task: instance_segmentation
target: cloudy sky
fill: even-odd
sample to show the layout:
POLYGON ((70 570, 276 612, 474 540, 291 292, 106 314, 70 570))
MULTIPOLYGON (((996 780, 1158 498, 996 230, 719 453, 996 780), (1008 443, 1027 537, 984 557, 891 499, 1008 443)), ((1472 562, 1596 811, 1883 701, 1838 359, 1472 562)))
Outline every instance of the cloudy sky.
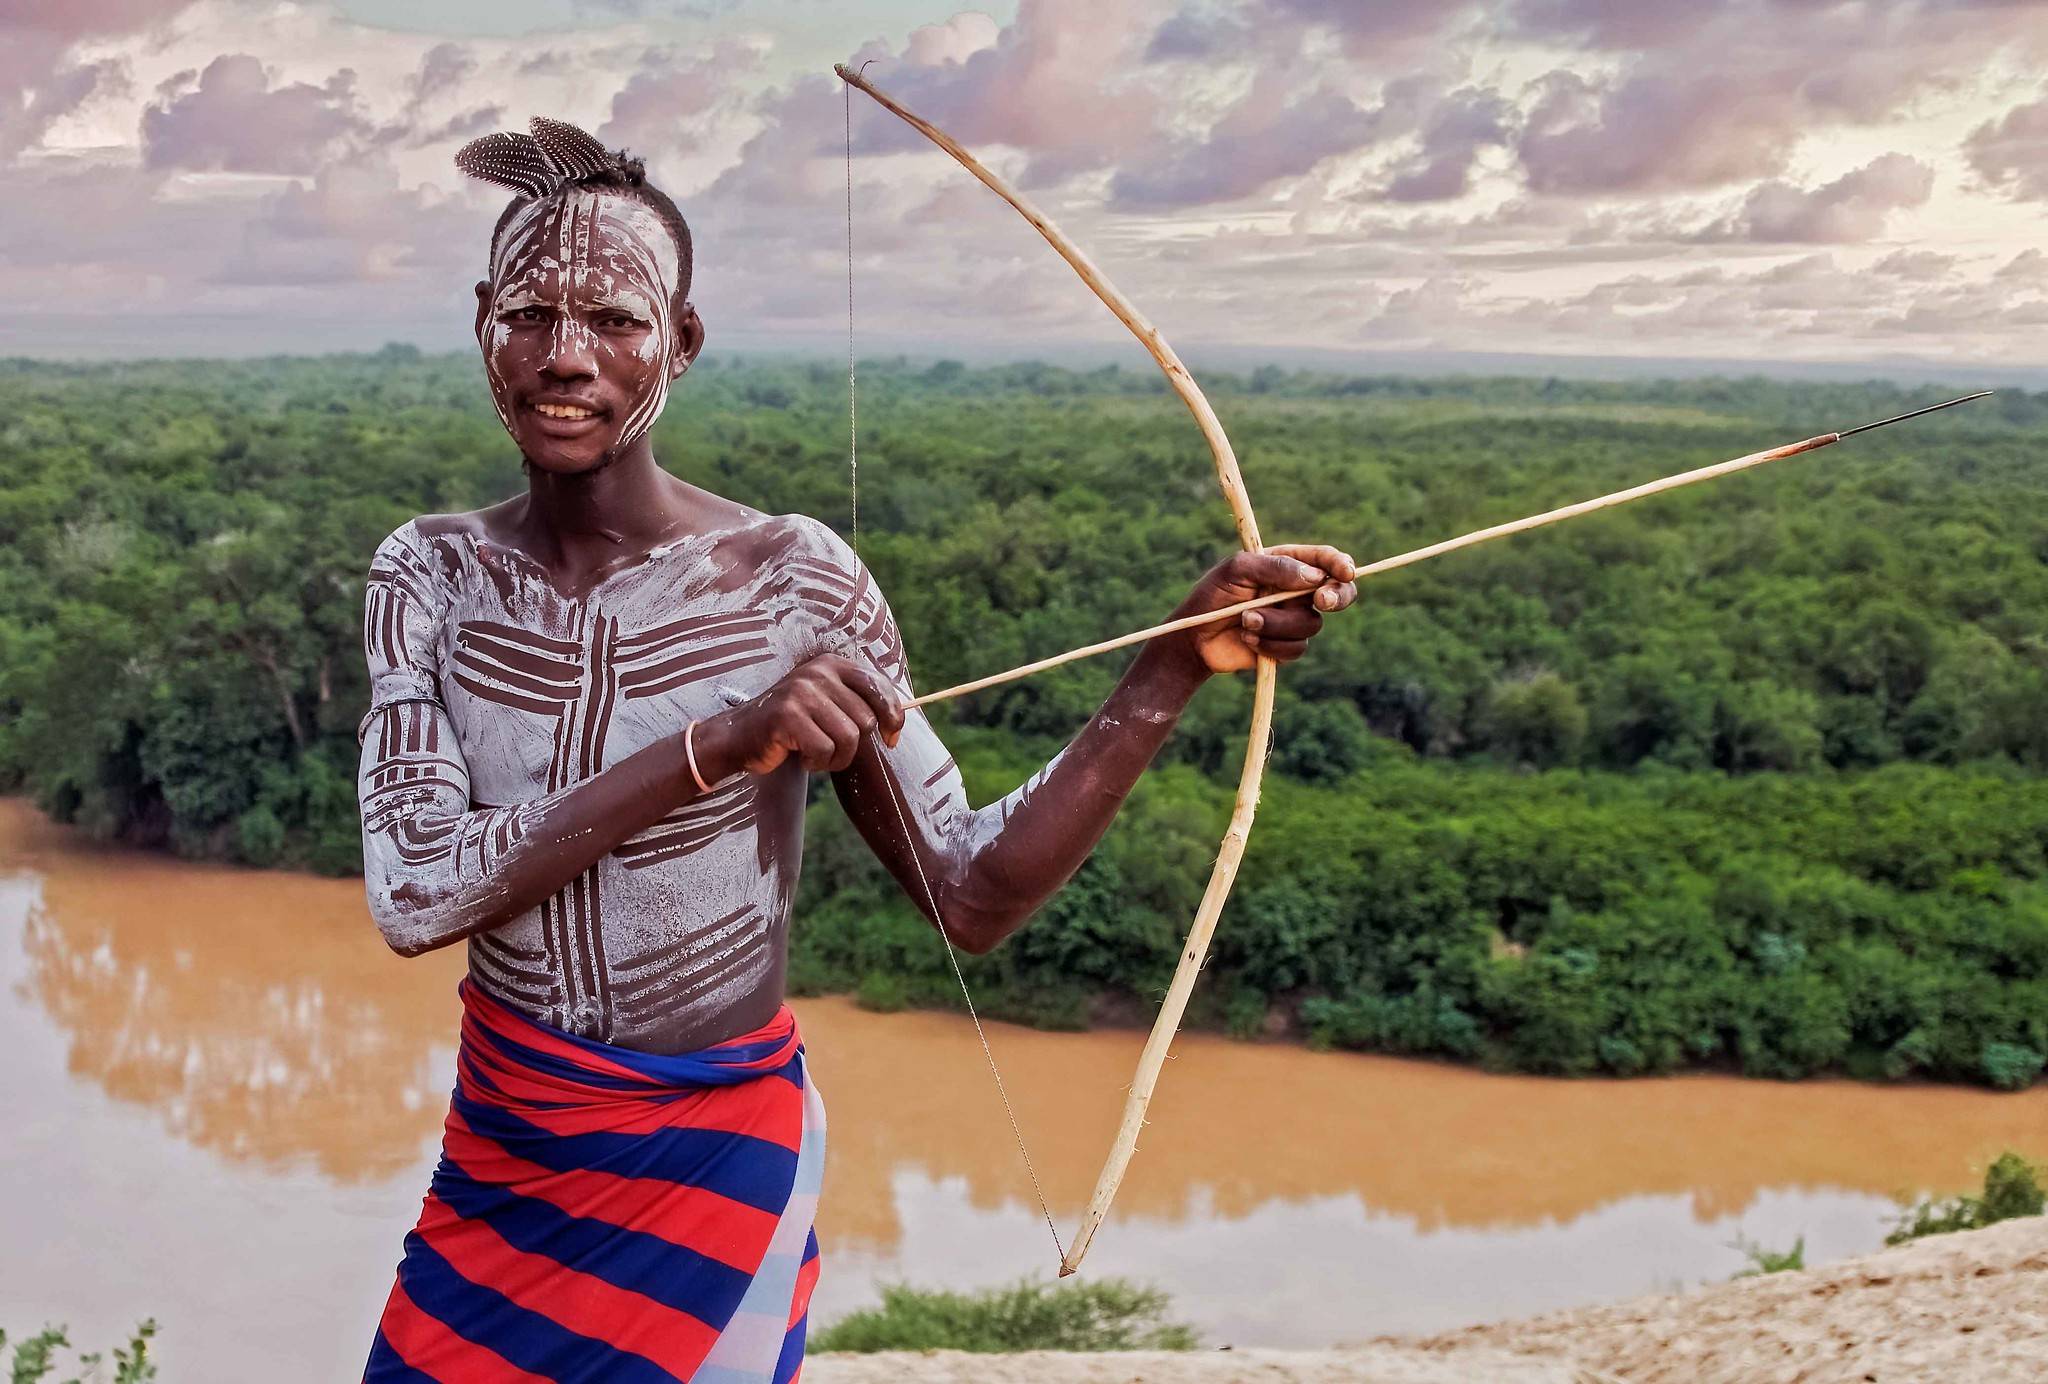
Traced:
MULTIPOLYGON (((692 220, 710 345, 842 348, 846 323, 845 108, 831 62, 875 60, 867 75, 975 150, 1063 225, 1177 344, 1267 347, 2038 365, 2048 334, 2048 0, 993 0, 968 9, 930 0, 337 0, 285 5, 233 0, 0 0, 0 354, 175 354, 461 345, 497 197, 454 174, 449 156, 469 136, 553 114, 639 153, 692 220)), ((1121 329, 1016 215, 883 110, 855 97, 852 176, 861 340, 977 349, 1117 340, 1121 329)))

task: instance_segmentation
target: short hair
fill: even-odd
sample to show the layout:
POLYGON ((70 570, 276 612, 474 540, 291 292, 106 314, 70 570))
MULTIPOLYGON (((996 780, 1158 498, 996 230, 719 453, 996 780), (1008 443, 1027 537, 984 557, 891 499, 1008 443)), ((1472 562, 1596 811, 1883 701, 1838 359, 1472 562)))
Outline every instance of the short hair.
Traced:
POLYGON ((672 297, 672 311, 679 313, 686 304, 693 278, 693 242, 687 222, 672 199, 646 178, 644 162, 620 150, 606 167, 566 180, 558 188, 540 197, 526 195, 516 196, 504 207, 493 228, 490 245, 494 257, 505 227, 519 211, 547 198, 560 198, 577 189, 593 189, 637 200, 652 209, 672 236, 678 253, 678 281, 672 297))

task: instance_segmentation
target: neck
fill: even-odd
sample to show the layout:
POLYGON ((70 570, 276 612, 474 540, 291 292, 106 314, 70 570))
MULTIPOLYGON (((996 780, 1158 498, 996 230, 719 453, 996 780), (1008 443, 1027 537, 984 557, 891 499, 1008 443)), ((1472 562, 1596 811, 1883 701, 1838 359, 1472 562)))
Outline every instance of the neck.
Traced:
POLYGON ((590 552, 598 561, 616 550, 632 551, 649 546, 672 533, 690 517, 680 493, 683 487, 657 465, 649 439, 643 434, 615 456, 588 471, 570 474, 553 473, 528 463, 525 468, 529 485, 525 526, 537 551, 552 549, 570 559, 590 552))

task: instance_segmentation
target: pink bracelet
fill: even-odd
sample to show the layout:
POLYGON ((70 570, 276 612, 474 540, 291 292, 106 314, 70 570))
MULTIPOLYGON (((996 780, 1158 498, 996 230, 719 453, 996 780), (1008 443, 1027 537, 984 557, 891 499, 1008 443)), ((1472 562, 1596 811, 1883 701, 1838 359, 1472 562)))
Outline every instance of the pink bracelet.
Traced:
POLYGON ((685 749, 689 768, 696 785, 703 794, 710 794, 713 790, 712 786, 705 781, 699 769, 694 753, 693 737, 697 721, 693 719, 686 728, 685 737, 685 749))

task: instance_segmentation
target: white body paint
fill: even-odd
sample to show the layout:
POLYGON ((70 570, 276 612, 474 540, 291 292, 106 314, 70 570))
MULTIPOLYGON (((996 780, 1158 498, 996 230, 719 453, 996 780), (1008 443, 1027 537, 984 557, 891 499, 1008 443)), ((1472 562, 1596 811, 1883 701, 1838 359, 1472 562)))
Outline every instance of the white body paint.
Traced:
MULTIPOLYGON (((503 908, 502 870, 532 843, 531 824, 568 788, 699 718, 759 695, 809 657, 853 646, 908 697, 912 694, 893 616, 866 570, 836 534, 810 518, 753 516, 748 527, 664 545, 607 577, 580 600, 562 598, 530 559, 462 532, 431 537, 409 522, 380 544, 366 592, 365 641, 373 695, 361 728, 360 790, 368 906, 389 941, 403 952, 435 946, 503 908), (744 572, 737 553, 765 548, 774 556, 744 572)), ((469 941, 470 975, 488 991, 547 1024, 627 1045, 724 1007, 761 984, 786 946, 799 854, 768 848, 776 840, 800 844, 806 774, 793 759, 769 776, 740 776, 623 842, 540 907, 469 941)), ((908 820, 944 873, 957 878, 1043 776, 979 813, 969 807, 958 769, 920 712, 885 758, 901 789, 908 820)))

